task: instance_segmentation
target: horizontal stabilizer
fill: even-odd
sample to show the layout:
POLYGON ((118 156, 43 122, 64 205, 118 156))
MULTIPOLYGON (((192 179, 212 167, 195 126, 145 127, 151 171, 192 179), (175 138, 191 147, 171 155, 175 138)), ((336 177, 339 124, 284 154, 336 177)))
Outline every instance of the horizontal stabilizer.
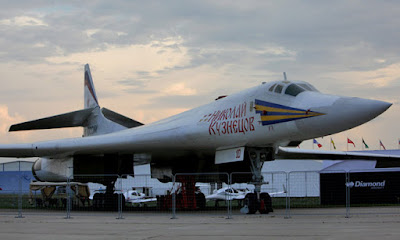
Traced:
POLYGON ((85 122, 92 112, 94 108, 90 108, 81 110, 58 115, 40 119, 12 125, 9 130, 10 132, 12 131, 33 130, 48 129, 83 126, 85 122))
POLYGON ((114 122, 127 128, 132 128, 144 125, 144 124, 127 117, 113 111, 106 108, 102 108, 102 112, 105 117, 113 122, 114 122))

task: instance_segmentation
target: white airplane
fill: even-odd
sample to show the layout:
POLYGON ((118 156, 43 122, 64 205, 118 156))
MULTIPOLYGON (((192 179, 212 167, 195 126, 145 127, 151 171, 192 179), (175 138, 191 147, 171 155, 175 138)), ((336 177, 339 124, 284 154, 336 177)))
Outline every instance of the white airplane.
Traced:
POLYGON ((206 200, 217 200, 227 201, 238 200, 242 200, 244 199, 246 194, 249 193, 253 192, 249 190, 246 190, 242 191, 237 189, 228 187, 225 187, 214 191, 213 194, 206 196, 206 200))
MULTIPOLYGON (((239 210, 243 213, 250 213, 249 203, 249 199, 246 199, 249 195, 253 194, 253 191, 246 189, 241 190, 229 187, 225 187, 217 190, 214 190, 213 194, 206 196, 206 201, 215 200, 215 206, 217 207, 220 201, 231 201, 235 200, 239 201, 239 205, 242 205, 244 199, 246 204, 239 210)), ((262 199, 262 205, 261 203, 258 210, 263 214, 268 213, 273 211, 272 206, 272 201, 271 197, 279 194, 283 194, 287 192, 285 186, 283 186, 284 191, 274 192, 267 192, 261 193, 262 199)))
POLYGON ((125 202, 134 205, 139 204, 137 205, 141 206, 146 203, 152 202, 156 202, 158 198, 146 196, 144 193, 139 192, 135 190, 129 190, 123 194, 125 198, 125 202))
MULTIPOLYGON (((245 197, 248 193, 252 193, 254 192, 248 189, 238 189, 229 187, 225 187, 217 190, 214 190, 213 194, 206 196, 206 200, 220 200, 224 201, 241 200, 245 199, 245 197)), ((284 191, 274 192, 267 193, 271 196, 282 194, 286 193, 286 189, 284 185, 283 187, 284 191)))
POLYGON ((231 172, 251 171, 253 176, 245 181, 255 183, 255 193, 246 194, 250 214, 257 211, 264 196, 260 192, 263 181, 261 170, 264 162, 277 158, 332 159, 358 159, 389 160, 398 157, 366 153, 356 153, 333 151, 317 151, 292 148, 298 146, 302 141, 332 134, 350 129, 369 121, 382 113, 391 106, 391 103, 380 101, 323 94, 306 82, 284 80, 267 83, 218 99, 210 103, 159 121, 145 125, 104 108, 100 108, 89 68, 86 64, 84 76, 84 109, 64 114, 18 124, 11 126, 10 131, 57 128, 83 126, 85 131, 82 137, 30 143, 0 145, 0 157, 41 157, 33 164, 33 174, 39 181, 65 181, 72 176, 74 181, 87 182, 97 182, 107 186, 107 194, 112 194, 116 174, 133 174, 133 164, 151 164, 152 177, 157 178, 161 181, 171 181, 174 173, 231 172), (95 173, 103 176, 94 177, 95 173))

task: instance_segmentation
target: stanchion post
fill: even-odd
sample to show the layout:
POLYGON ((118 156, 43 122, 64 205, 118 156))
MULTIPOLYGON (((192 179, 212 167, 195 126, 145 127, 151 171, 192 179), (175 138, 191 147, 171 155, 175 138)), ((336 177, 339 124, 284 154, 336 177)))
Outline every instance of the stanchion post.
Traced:
POLYGON ((119 190, 121 190, 121 194, 118 194, 118 218, 116 219, 124 219, 122 215, 123 204, 123 200, 122 199, 124 196, 122 190, 122 177, 120 176, 118 176, 117 181, 120 180, 119 183, 119 190))
POLYGON ((71 195, 70 197, 71 191, 71 186, 70 181, 71 177, 70 176, 67 180, 66 193, 67 195, 66 204, 67 202, 66 207, 66 215, 65 219, 69 219, 71 218, 70 214, 71 210, 71 195))
MULTIPOLYGON (((229 198, 227 202, 228 204, 228 214, 227 219, 232 219, 232 200, 230 199, 229 198)), ((230 189, 232 188, 231 183, 232 185, 232 175, 233 173, 229 174, 227 174, 228 180, 227 178, 228 182, 228 185, 230 189)))
POLYGON ((286 210, 285 219, 289 219, 291 218, 290 211, 290 172, 288 173, 286 173, 286 184, 287 188, 286 191, 286 210))
POLYGON ((346 214, 345 218, 350 218, 350 185, 349 187, 350 179, 350 172, 346 172, 345 175, 346 180, 345 178, 346 185, 345 183, 346 191, 346 214))
POLYGON ((25 218, 22 215, 22 177, 20 174, 18 178, 19 179, 19 183, 18 200, 18 215, 14 218, 25 218))
POLYGON ((176 175, 177 174, 173 175, 173 180, 172 197, 172 218, 170 219, 177 219, 176 214, 176 175))

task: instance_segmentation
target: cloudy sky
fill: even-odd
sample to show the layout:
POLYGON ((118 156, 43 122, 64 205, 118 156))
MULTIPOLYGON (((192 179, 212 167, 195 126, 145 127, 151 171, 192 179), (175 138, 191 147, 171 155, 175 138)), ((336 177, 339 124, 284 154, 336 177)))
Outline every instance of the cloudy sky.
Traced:
MULTIPOLYGON (((90 64, 100 104, 139 121, 148 123, 212 101, 217 96, 231 93, 268 81, 281 80, 283 71, 287 72, 288 79, 308 81, 321 91, 326 93, 383 100, 395 104, 380 117, 358 128, 332 136, 339 150, 345 150, 347 136, 356 143, 356 150, 361 149, 361 137, 365 139, 371 149, 379 149, 379 139, 389 148, 398 148, 400 109, 400 3, 396 1, 345 0, 341 1, 189 1, 91 1, 87 3, 80 1, 3 1, 0 10, 0 143, 29 142, 81 135, 82 129, 48 130, 32 132, 6 133, 11 124, 81 109, 83 105, 83 68, 86 63, 90 64)), ((323 144, 323 149, 329 149, 330 138, 316 139, 323 144)), ((313 148, 309 141, 302 144, 301 148, 313 148)))

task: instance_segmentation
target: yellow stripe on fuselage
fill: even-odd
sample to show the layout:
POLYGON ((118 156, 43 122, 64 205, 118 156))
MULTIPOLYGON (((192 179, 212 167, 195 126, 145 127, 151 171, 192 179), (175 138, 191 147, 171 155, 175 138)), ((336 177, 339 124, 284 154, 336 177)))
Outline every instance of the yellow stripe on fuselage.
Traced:
POLYGON ((293 110, 284 109, 280 108, 269 107, 260 105, 256 105, 256 110, 261 111, 273 112, 277 112, 294 113, 305 113, 305 111, 293 110))
POLYGON ((273 112, 290 113, 304 114, 306 115, 301 117, 317 116, 324 115, 323 113, 310 112, 298 110, 291 110, 279 108, 276 108, 259 105, 256 105, 256 110, 259 111, 273 112))
POLYGON ((312 117, 309 115, 272 115, 270 116, 261 116, 261 121, 273 121, 277 120, 290 119, 303 118, 312 117))

